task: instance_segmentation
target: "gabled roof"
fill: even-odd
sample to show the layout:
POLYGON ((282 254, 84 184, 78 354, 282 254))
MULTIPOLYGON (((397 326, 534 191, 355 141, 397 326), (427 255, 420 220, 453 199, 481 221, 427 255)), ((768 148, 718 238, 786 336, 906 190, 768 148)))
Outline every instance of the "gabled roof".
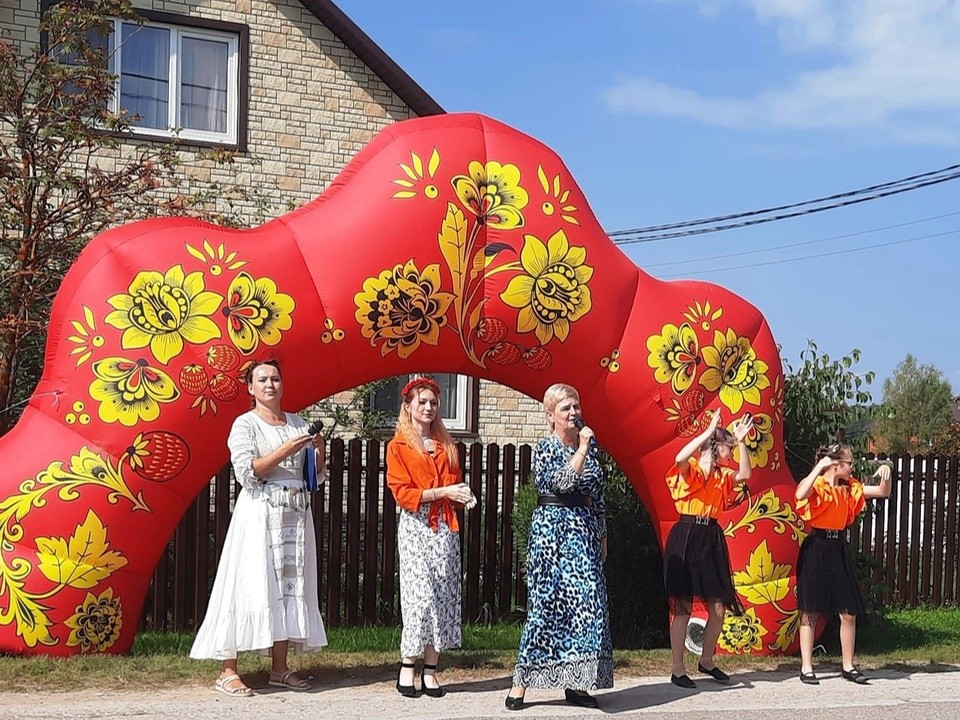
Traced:
POLYGON ((375 73, 408 106, 419 116, 443 114, 445 110, 341 10, 330 0, 301 0, 302 5, 327 27, 375 73))

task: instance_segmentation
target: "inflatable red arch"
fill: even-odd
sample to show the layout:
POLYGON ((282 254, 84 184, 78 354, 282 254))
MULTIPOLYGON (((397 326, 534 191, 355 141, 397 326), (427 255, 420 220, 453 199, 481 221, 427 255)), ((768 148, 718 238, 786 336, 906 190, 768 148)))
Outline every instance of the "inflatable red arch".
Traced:
POLYGON ((53 306, 43 376, 19 423, 0 442, 0 651, 24 654, 124 653, 131 647, 152 571, 176 524, 202 486, 228 460, 225 439, 232 420, 249 406, 238 373, 252 357, 271 354, 283 357, 288 407, 299 407, 376 378, 425 369, 490 378, 537 398, 555 381, 572 381, 580 391, 585 413, 651 513, 662 541, 677 517, 663 478, 678 448, 701 428, 706 409, 721 408, 728 422, 749 409, 756 421, 748 443, 753 472, 751 501, 722 517, 745 615, 727 618, 719 645, 730 653, 790 653, 798 646, 794 567, 804 527, 792 507, 793 487, 782 445, 783 383, 776 344, 760 311, 721 287, 701 282, 660 282, 640 270, 607 238, 562 160, 542 143, 490 118, 464 113, 406 121, 384 129, 315 201, 258 229, 235 231, 185 219, 148 219, 95 237, 68 273, 53 306))

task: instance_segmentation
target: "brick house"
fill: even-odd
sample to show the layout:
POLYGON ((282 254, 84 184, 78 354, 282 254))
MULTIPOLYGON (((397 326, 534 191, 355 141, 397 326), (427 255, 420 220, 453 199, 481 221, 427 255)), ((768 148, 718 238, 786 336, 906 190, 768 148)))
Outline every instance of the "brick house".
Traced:
MULTIPOLYGON (((112 46, 119 87, 117 103, 141 119, 129 144, 172 141, 177 127, 183 168, 199 181, 257 187, 261 205, 239 201, 233 211, 252 225, 262 221, 264 201, 274 214, 315 198, 380 129, 394 122, 445 111, 330 0, 134 0, 134 6, 146 22, 143 27, 116 21, 112 46), (215 146, 237 152, 234 163, 213 168, 198 162, 198 152, 215 146)), ((540 403, 501 385, 473 378, 446 376, 442 378, 450 427, 465 441, 531 443, 545 433, 540 403)), ((31 46, 38 42, 37 23, 49 0, 0 0, 0 34, 16 43, 31 46)), ((395 402, 396 386, 389 388, 380 403, 395 402)), ((105 155, 101 160, 104 167, 117 159, 105 155)))

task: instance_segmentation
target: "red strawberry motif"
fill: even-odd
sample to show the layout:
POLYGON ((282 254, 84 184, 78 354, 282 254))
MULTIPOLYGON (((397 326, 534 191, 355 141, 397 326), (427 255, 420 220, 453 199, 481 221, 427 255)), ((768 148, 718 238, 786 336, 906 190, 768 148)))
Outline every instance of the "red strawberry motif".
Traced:
POLYGON ((683 409, 690 413, 695 414, 703 408, 705 403, 705 395, 703 391, 698 388, 692 388, 682 395, 680 399, 680 403, 683 409))
POLYGON ((692 437, 698 433, 700 424, 699 419, 694 415, 686 415, 678 419, 675 429, 675 434, 679 437, 692 437))
POLYGON ((180 372, 179 377, 181 386, 185 392, 194 395, 198 395, 202 393, 206 390, 209 379, 206 371, 200 364, 191 364, 183 367, 180 372))
POLYGON ((139 434, 123 456, 123 461, 127 463, 137 475, 155 482, 166 482, 178 476, 186 467, 189 461, 189 449, 184 439, 173 433, 165 431, 146 431, 139 434))
POLYGON ((223 344, 219 344, 211 347, 207 350, 206 358, 209 365, 219 372, 229 372, 235 369, 239 365, 240 359, 240 355, 238 351, 229 345, 223 344))
POLYGON ((491 344, 496 344, 506 337, 508 330, 507 324, 503 320, 493 317, 484 317, 476 328, 477 337, 482 341, 491 344))
POLYGON ((214 398, 223 402, 229 402, 235 399, 239 393, 239 387, 237 381, 223 373, 217 373, 209 382, 210 391, 214 398))
POLYGON ((552 357, 549 351, 541 346, 536 346, 531 348, 523 353, 523 362, 530 368, 537 371, 542 371, 548 369, 552 363, 552 357))
POLYGON ((520 347, 513 343, 500 341, 485 355, 491 362, 502 365, 511 365, 517 363, 522 358, 522 352, 520 347))

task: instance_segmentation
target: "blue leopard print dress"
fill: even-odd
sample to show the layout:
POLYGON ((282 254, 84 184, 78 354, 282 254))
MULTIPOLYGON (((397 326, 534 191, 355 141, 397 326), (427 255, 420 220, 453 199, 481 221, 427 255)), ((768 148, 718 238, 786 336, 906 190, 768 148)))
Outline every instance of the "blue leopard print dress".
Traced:
POLYGON ((521 638, 513 685, 526 688, 565 688, 583 691, 613 687, 612 643, 609 629, 607 591, 601 552, 601 539, 606 533, 603 491, 603 475, 593 447, 589 452, 581 476, 576 475, 571 464, 574 448, 567 447, 554 435, 539 441, 534 453, 535 484, 539 493, 575 493, 592 496, 592 507, 537 506, 534 511, 529 535, 527 558, 528 612, 521 638))

